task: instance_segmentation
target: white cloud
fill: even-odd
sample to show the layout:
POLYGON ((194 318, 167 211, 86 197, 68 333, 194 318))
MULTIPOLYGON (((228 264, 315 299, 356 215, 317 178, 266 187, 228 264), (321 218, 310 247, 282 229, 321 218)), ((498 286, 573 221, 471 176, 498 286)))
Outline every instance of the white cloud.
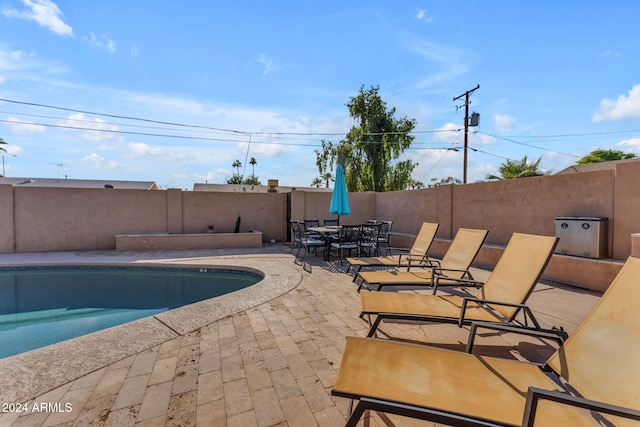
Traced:
POLYGON ((508 115, 496 114, 494 117, 495 127, 496 131, 501 132, 509 132, 512 130, 511 128, 516 119, 508 115))
POLYGON ((467 62, 473 59, 473 53, 464 51, 426 40, 411 37, 406 45, 406 48, 415 52, 422 57, 435 63, 435 69, 440 68, 441 71, 429 74, 421 79, 409 89, 413 91, 441 85, 452 81, 468 72, 468 67, 467 62))
POLYGON ((263 75, 269 74, 270 73, 274 71, 279 71, 280 67, 274 64, 273 60, 271 58, 264 54, 260 54, 258 57, 258 61, 263 67, 263 75))
POLYGON ((23 149, 19 146, 11 143, 5 139, 6 144, 1 145, 6 151, 5 155, 10 156, 14 156, 18 157, 23 153, 23 149))
POLYGON ((424 22, 428 24, 432 23, 433 19, 433 16, 427 16, 427 14, 426 10, 419 10, 416 16, 416 20, 417 19, 424 22))
POLYGON ((478 146, 482 146, 495 144, 497 142, 496 138, 490 135, 483 133, 469 130, 469 143, 478 146))
POLYGON ((9 51, 0 49, 0 70, 15 70, 20 69, 22 63, 26 59, 32 56, 20 50, 9 51))
POLYGON ((193 172, 192 177, 198 181, 196 182, 205 183, 203 182, 212 183, 219 183, 225 181, 225 179, 231 177, 232 172, 223 168, 219 168, 212 171, 208 171, 204 174, 194 173, 193 172))
POLYGON ((461 128, 461 125, 450 122, 438 128, 436 133, 434 135, 434 139, 450 144, 462 143, 463 141, 464 133, 461 128))
POLYGON ((99 118, 88 119, 83 113, 75 113, 70 115, 69 115, 67 119, 59 122, 59 126, 66 126, 78 129, 85 129, 87 130, 81 133, 81 137, 85 140, 93 142, 98 142, 112 140, 117 137, 115 132, 120 129, 116 126, 112 125, 99 118))
POLYGON ((89 37, 83 37, 83 41, 84 40, 97 47, 103 49, 109 50, 111 54, 114 54, 116 49, 116 43, 112 40, 103 35, 101 38, 97 38, 93 32, 91 32, 89 37))
POLYGON ((23 19, 36 21, 40 25, 50 30, 59 35, 66 36, 72 36, 73 32, 72 27, 65 23, 62 18, 63 14, 55 3, 49 0, 22 0, 22 3, 29 9, 21 11, 8 7, 2 8, 2 13, 7 17, 14 17, 23 19))
POLYGON ((640 152, 640 138, 634 138, 632 139, 624 140, 618 143, 617 145, 621 146, 626 147, 631 150, 635 150, 636 152, 640 152))
POLYGON ((175 161, 184 160, 185 156, 181 153, 173 151, 161 146, 145 144, 146 143, 129 143, 128 145, 129 153, 134 157, 144 157, 158 160, 175 161))
POLYGON ((22 134, 20 135, 29 134, 35 134, 42 133, 46 132, 46 127, 41 125, 35 124, 32 122, 25 121, 12 117, 10 117, 6 120, 11 123, 10 127, 15 134, 22 134))
POLYGON ((114 160, 108 160, 101 156, 96 153, 91 153, 83 158, 83 160, 92 163, 93 167, 100 169, 110 169, 108 170, 116 169, 120 169, 123 167, 119 163, 114 160))
POLYGON ((640 84, 633 87, 628 93, 628 95, 620 95, 617 99, 613 100, 605 98, 600 101, 600 111, 593 115, 593 121, 597 123, 608 121, 615 121, 629 119, 640 119, 640 84))

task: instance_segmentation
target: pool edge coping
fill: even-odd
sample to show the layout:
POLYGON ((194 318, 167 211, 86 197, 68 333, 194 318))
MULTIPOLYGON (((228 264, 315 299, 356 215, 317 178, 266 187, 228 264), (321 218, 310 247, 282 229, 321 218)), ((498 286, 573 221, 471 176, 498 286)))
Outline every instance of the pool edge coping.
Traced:
POLYGON ((25 403, 74 380, 134 355, 146 351, 169 340, 191 333, 228 316, 239 313, 284 295, 297 287, 303 279, 303 274, 291 261, 291 257, 284 255, 261 256, 249 255, 234 255, 230 256, 205 256, 174 259, 106 261, 76 259, 72 262, 13 262, 11 266, 19 267, 55 265, 79 265, 200 268, 221 268, 255 272, 263 275, 263 279, 254 285, 217 297, 178 308, 31 351, 6 358, 0 360, 0 375, 3 385, 0 395, 0 402, 25 403))

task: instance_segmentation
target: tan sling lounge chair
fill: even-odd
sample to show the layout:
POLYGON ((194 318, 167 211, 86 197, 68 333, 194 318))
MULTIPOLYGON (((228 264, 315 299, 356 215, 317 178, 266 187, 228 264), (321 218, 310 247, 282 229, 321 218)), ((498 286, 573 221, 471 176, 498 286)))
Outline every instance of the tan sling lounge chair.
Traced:
MULTIPOLYGON (((461 327, 474 321, 483 321, 517 325, 528 328, 531 321, 533 329, 542 329, 532 313, 525 303, 542 274, 552 255, 558 241, 558 237, 514 233, 495 267, 483 285, 477 297, 466 297, 450 295, 432 295, 392 292, 361 292, 362 316, 377 316, 371 326, 368 336, 373 336, 382 319, 398 319, 456 323, 461 327), (521 311, 524 317, 522 321, 515 320, 521 311)), ((481 283, 473 280, 459 279, 463 284, 476 285, 481 283)))
POLYGON ((428 261, 427 253, 435 237, 439 224, 424 222, 411 248, 399 248, 387 247, 387 256, 369 257, 350 257, 346 259, 349 264, 347 270, 347 274, 351 267, 358 267, 356 273, 360 271, 363 267, 392 267, 407 266, 410 260, 415 264, 423 264, 428 261), (394 250, 407 252, 396 255, 389 254, 394 250))
MULTIPOLYGON (((331 394, 352 399, 359 402, 345 425, 354 427, 366 409, 427 420, 448 425, 463 426, 533 426, 533 420, 536 426, 637 426, 640 421, 640 366, 637 359, 640 348, 640 258, 629 258, 605 294, 571 336, 545 363, 540 365, 527 362, 489 357, 441 348, 376 339, 349 337, 331 394)), ((474 323, 474 328, 489 326, 474 323)))
MULTIPOLYGON (((385 286, 405 285, 412 286, 434 286, 434 294, 438 285, 453 285, 459 282, 459 279, 469 279, 473 281, 469 268, 480 250, 488 234, 487 230, 460 228, 456 234, 450 246, 440 262, 430 266, 419 265, 414 269, 412 261, 406 271, 377 271, 359 272, 353 280, 359 283, 358 291, 365 287, 370 290, 380 290, 385 286)), ((468 286, 474 284, 463 280, 463 284, 468 286)))

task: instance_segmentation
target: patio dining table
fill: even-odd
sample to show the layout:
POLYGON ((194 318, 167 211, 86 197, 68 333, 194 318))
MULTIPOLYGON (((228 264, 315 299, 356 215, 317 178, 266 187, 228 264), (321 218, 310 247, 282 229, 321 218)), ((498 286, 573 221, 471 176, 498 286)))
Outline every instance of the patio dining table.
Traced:
POLYGON ((324 259, 329 261, 329 250, 330 252, 332 238, 336 236, 340 233, 341 226, 318 226, 316 227, 309 227, 307 231, 315 232, 320 234, 322 239, 325 243, 324 259))

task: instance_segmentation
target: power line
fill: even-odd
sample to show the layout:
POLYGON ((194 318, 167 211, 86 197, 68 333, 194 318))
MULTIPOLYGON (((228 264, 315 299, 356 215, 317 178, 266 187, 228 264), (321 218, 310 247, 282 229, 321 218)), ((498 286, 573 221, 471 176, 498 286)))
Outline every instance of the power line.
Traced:
MULTIPOLYGON (((0 97, 0 101, 22 105, 53 109, 70 112, 128 120, 140 121, 145 122, 194 129, 200 129, 211 130, 219 132, 241 134, 246 135, 250 134, 255 135, 276 135, 280 136, 284 135, 297 136, 345 136, 346 132, 333 133, 305 132, 265 132, 247 131, 206 126, 165 121, 122 115, 95 112, 51 105, 6 99, 0 97)), ((451 130, 435 129, 437 130, 424 130, 405 132, 388 132, 364 133, 361 135, 371 136, 394 135, 420 134, 446 132, 450 132, 451 130)), ((36 117, 63 120, 75 120, 82 121, 82 119, 75 119, 27 114, 23 113, 7 113, 36 117)), ((122 126, 137 126, 126 124, 118 124, 122 126)))
POLYGON ((573 154, 567 153, 562 152, 557 150, 552 150, 547 148, 539 147, 534 145, 521 142, 508 138, 490 134, 480 131, 475 132, 478 133, 493 137, 494 138, 503 140, 517 144, 530 147, 544 151, 550 152, 554 152, 568 156, 576 158, 580 158, 581 156, 573 154))

